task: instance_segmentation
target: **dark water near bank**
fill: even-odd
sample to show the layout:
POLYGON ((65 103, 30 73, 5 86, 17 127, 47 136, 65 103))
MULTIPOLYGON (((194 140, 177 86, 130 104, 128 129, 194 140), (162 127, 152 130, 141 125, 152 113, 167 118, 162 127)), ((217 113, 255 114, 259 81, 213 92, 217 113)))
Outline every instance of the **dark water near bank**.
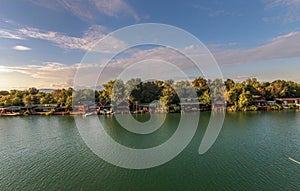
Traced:
MULTIPOLYGON (((198 190, 300 190, 300 165, 288 158, 290 157, 300 162, 300 112, 290 112, 264 112, 228 113, 223 127, 220 134, 212 148, 203 155, 198 155, 198 149, 210 115, 209 113, 201 113, 200 124, 192 141, 184 151, 174 159, 164 165, 144 170, 130 170, 114 166, 97 157, 85 144, 80 136, 73 118, 69 116, 40 116, 18 117, 0 117, 0 190, 98 190, 103 191, 136 190, 151 191, 186 190, 190 191, 198 190)), ((167 140, 176 131, 176 124, 179 118, 180 114, 169 114, 163 127, 148 136, 132 134, 119 126, 112 117, 98 116, 91 117, 100 117, 102 122, 107 125, 106 130, 110 136, 123 145, 136 148, 144 148, 156 146, 167 140)), ((139 116, 139 121, 147 120, 148 116, 139 116)))

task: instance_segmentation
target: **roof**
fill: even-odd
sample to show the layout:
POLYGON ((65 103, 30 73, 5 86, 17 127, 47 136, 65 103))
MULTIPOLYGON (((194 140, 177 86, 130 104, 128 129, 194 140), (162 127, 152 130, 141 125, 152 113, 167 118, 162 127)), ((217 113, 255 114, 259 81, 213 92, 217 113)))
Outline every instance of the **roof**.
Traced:
POLYGON ((181 102, 180 105, 200 105, 200 102, 181 102))
POLYGON ((35 109, 53 109, 57 107, 54 106, 39 106, 35 107, 35 109))
POLYGON ((213 104, 218 105, 225 105, 226 104, 225 101, 221 101, 220 100, 212 102, 213 104))
POLYGON ((11 106, 6 108, 8 110, 20 110, 21 107, 19 106, 11 106))
POLYGON ((23 106, 20 108, 25 109, 29 109, 37 107, 36 105, 26 105, 28 106, 23 106))
POLYGON ((287 101, 292 100, 299 100, 300 98, 275 98, 275 100, 287 101))
POLYGON ((198 98, 181 98, 180 100, 184 101, 185 102, 198 102, 198 98))
POLYGON ((121 102, 116 106, 129 106, 130 105, 127 101, 123 101, 121 102))
POLYGON ((266 102, 266 100, 264 99, 253 99, 252 102, 266 102))
POLYGON ((138 106, 143 107, 147 107, 151 104, 149 103, 139 103, 138 106))

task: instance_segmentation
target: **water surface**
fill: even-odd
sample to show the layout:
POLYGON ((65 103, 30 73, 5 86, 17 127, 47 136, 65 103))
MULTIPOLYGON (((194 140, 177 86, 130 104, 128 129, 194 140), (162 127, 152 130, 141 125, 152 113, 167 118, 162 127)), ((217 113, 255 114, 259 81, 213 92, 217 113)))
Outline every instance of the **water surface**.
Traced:
MULTIPOLYGON (((73 118, 69 116, 39 116, 17 117, 0 117, 0 190, 98 190, 102 191, 135 190, 153 191, 184 190, 300 190, 300 165, 292 161, 290 157, 300 162, 300 112, 262 112, 230 113, 226 115, 225 123, 217 140, 211 149, 203 155, 198 155, 198 149, 210 115, 209 113, 201 113, 200 124, 192 141, 184 151, 173 160, 163 165, 154 168, 143 170, 132 170, 120 168, 112 165, 97 157, 85 144, 80 136, 73 118)), ((170 138, 176 129, 180 114, 169 114, 161 128, 150 135, 137 135, 124 130, 112 117, 98 116, 106 127, 107 133, 118 142, 129 147, 138 148, 146 148, 156 146, 170 138)), ((146 121, 150 116, 137 116, 140 121, 146 121)), ((190 124, 186 124, 187 130, 190 124)))

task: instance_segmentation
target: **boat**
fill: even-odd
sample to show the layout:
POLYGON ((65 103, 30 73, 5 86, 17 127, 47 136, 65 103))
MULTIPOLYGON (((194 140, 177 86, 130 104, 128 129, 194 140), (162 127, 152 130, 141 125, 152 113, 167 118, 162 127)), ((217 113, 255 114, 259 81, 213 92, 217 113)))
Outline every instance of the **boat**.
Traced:
POLYGON ((20 116, 23 114, 19 113, 0 113, 0 116, 20 116))
POLYGON ((88 112, 90 113, 86 113, 85 112, 84 117, 93 116, 91 115, 96 115, 96 113, 94 112, 88 112))
POLYGON ((300 162, 290 157, 288 159, 300 165, 300 162))

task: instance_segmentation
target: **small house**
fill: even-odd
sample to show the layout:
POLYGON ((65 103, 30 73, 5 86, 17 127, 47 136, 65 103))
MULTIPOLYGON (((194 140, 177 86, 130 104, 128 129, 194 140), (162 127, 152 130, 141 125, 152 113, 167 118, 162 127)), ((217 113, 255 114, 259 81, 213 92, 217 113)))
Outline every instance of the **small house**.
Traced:
POLYGON ((276 103, 284 106, 287 105, 291 104, 294 105, 299 105, 300 103, 300 98, 276 98, 275 101, 276 103))
POLYGON ((186 112, 199 111, 200 109, 200 104, 198 99, 196 98, 182 98, 181 101, 180 105, 181 107, 181 112, 186 112))
POLYGON ((115 106, 114 112, 123 114, 128 113, 130 113, 130 107, 129 109, 130 103, 127 101, 123 101, 121 102, 115 106))

